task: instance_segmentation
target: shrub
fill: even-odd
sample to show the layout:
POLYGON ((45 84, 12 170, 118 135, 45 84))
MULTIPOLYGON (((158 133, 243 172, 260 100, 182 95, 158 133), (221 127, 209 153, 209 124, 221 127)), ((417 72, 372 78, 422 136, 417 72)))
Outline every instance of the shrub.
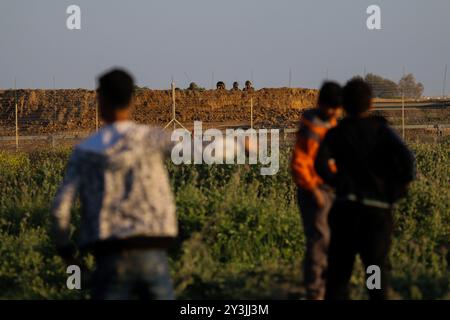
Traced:
MULTIPOLYGON (((284 150, 280 162, 280 170, 276 176, 260 176, 258 166, 206 165, 191 165, 177 166, 167 163, 176 200, 180 229, 179 245, 170 252, 172 270, 178 297, 186 298, 297 298, 302 296, 301 277, 301 264, 304 254, 304 238, 288 164, 290 150, 284 150)), ((29 298, 37 299, 88 298, 88 291, 70 291, 65 288, 66 276, 63 263, 56 254, 49 237, 49 207, 61 179, 70 150, 27 153, 0 153, 0 259, 0 298, 12 299, 29 298)), ((391 256, 393 297, 411 299, 431 299, 448 298, 448 251, 450 206, 448 183, 450 168, 448 161, 449 144, 439 145, 412 145, 417 159, 419 178, 412 185, 408 196, 397 205, 395 211, 396 226, 391 256)), ((351 281, 353 298, 365 298, 363 270, 359 261, 351 281)), ((77 204, 74 209, 74 225, 79 219, 79 209, 77 204)))

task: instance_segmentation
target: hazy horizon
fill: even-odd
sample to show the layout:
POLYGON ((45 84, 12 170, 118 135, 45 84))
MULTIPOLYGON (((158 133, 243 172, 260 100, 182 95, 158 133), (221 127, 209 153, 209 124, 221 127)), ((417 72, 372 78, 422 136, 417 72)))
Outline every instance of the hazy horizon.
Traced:
MULTIPOLYGON (((0 88, 12 88, 16 77, 18 88, 53 88, 53 76, 57 88, 94 88, 96 76, 111 67, 123 67, 134 74, 138 85, 158 89, 168 89, 172 76, 179 87, 184 88, 192 81, 208 89, 218 81, 224 81, 230 88, 232 81, 239 81, 242 87, 245 80, 253 79, 256 88, 288 86, 290 68, 292 72, 292 87, 317 88, 326 77, 342 82, 357 74, 372 73, 397 81, 401 78, 403 69, 425 85, 425 95, 442 95, 444 65, 450 65, 450 1, 440 0, 422 1, 418 0, 380 1, 342 1, 246 0, 213 1, 209 0, 171 1, 132 1, 42 0, 38 2, 4 0, 0 4, 0 40, 2 44, 0 63, 0 88), (366 27, 366 9, 371 3, 381 6, 382 30, 369 31, 366 27), (82 30, 67 30, 66 25, 66 9, 71 3, 81 7, 82 30)), ((450 74, 445 91, 450 94, 450 74)))

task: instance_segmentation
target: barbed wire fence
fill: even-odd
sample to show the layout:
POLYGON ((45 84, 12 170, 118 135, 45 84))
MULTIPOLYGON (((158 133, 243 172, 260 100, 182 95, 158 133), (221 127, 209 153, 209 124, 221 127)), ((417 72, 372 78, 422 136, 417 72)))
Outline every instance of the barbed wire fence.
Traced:
MULTIPOLYGON (((307 108, 314 106, 317 95, 316 91, 305 89, 286 88, 251 90, 227 90, 179 89, 172 82, 170 90, 137 89, 133 117, 136 122, 169 127, 183 127, 187 130, 192 130, 194 121, 202 121, 205 128, 215 128, 223 130, 227 128, 276 128, 280 130, 280 136, 286 141, 292 141, 302 112, 307 108)), ((75 90, 58 89, 44 90, 32 90, 16 89, 16 82, 13 90, 0 90, 0 149, 9 150, 27 150, 37 148, 53 148, 61 146, 71 146, 99 129, 102 125, 98 110, 94 91, 81 89, 75 90)), ((407 142, 438 142, 450 132, 450 99, 419 100, 406 96, 404 92, 382 82, 372 84, 376 98, 372 112, 387 118, 407 142)))

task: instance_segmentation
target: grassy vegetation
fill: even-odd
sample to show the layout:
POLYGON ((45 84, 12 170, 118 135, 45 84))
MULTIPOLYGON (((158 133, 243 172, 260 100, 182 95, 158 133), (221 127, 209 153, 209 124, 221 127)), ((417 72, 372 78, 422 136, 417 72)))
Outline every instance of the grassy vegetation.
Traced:
MULTIPOLYGON (((304 254, 304 238, 288 167, 288 150, 282 156, 279 173, 272 177, 259 175, 259 168, 255 166, 176 166, 168 164, 172 184, 175 191, 181 232, 178 246, 170 252, 172 268, 178 298, 298 298, 302 296, 301 281, 301 264, 304 254)), ((63 173, 69 150, 27 153, 0 153, 0 298, 14 299, 27 298, 88 298, 88 290, 70 291, 66 289, 66 276, 63 262, 56 254, 49 237, 49 207, 63 173)), ((449 239, 450 197, 448 185, 450 174, 449 154, 450 143, 438 145, 412 145, 418 160, 419 178, 412 186, 407 198, 399 203, 395 211, 396 229, 391 255, 393 298, 418 299, 449 299, 449 239)), ((354 298, 366 298, 363 286, 364 273, 359 261, 351 282, 353 287, 352 294, 354 298)), ((93 265, 92 257, 84 257, 85 266, 90 270, 93 265)), ((75 226, 79 218, 79 208, 77 204, 73 210, 75 226)), ((88 281, 90 273, 85 271, 83 279, 88 281)))

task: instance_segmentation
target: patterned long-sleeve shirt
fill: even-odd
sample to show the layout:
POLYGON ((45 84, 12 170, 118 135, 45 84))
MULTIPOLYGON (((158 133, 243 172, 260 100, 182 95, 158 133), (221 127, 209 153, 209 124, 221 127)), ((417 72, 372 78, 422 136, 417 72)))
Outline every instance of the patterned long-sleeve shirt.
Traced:
POLYGON ((169 154, 172 145, 169 137, 162 129, 138 125, 131 122, 119 122, 105 127, 76 147, 69 161, 64 179, 56 195, 52 209, 54 238, 58 247, 63 247, 69 243, 71 206, 78 195, 81 201, 81 219, 79 245, 83 246, 106 240, 118 240, 139 237, 157 238, 162 237, 176 237, 178 231, 174 200, 163 158, 169 154))

